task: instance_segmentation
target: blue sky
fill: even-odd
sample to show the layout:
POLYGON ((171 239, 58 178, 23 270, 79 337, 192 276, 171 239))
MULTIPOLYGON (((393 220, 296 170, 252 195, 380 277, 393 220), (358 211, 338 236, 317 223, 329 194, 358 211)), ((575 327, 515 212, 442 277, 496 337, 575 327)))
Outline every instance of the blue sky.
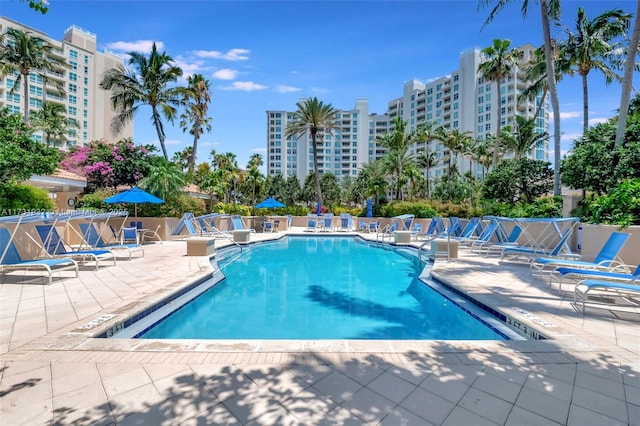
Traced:
MULTIPOLYGON (((58 40, 69 26, 75 25, 97 34, 98 48, 123 54, 131 50, 148 51, 153 40, 181 66, 186 74, 201 73, 212 82, 212 101, 210 112, 214 120, 211 133, 203 135, 199 144, 198 162, 208 161, 210 151, 235 153, 240 166, 244 167, 252 153, 266 153, 266 109, 295 110, 298 98, 315 96, 339 109, 352 109, 357 98, 369 99, 370 112, 385 113, 387 102, 402 95, 403 82, 415 78, 425 81, 447 74, 458 67, 459 54, 467 49, 487 47, 496 38, 509 38, 513 47, 529 42, 537 46, 543 44, 537 1, 531 1, 528 16, 523 20, 520 10, 521 1, 512 1, 489 26, 481 29, 490 9, 479 9, 477 0, 367 1, 190 1, 145 0, 111 1, 89 0, 82 1, 50 0, 50 11, 44 16, 29 9, 25 3, 15 0, 0 0, 0 14, 43 31, 58 40)), ((566 77, 559 85, 564 153, 582 132, 582 96, 580 79, 566 77)), ((602 75, 594 70, 589 77, 590 123, 602 121, 614 115, 619 103, 620 86, 616 83, 606 86, 602 75)), ((562 0, 562 23, 573 26, 578 6, 582 6, 590 19, 606 9, 619 8, 632 13, 635 9, 635 1, 576 1, 562 0)), ((135 143, 157 143, 157 137, 150 120, 150 109, 142 106, 135 118, 135 143)), ((167 145, 170 155, 192 144, 192 137, 175 125, 166 124, 167 145)))

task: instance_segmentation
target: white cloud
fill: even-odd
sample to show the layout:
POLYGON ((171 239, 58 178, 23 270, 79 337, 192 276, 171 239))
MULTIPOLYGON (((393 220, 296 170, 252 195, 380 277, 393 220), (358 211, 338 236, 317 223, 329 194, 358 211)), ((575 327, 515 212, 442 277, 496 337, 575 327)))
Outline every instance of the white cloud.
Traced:
POLYGON ((251 50, 239 48, 231 49, 225 53, 218 51, 214 51, 198 50, 193 52, 194 55, 199 57, 206 58, 220 59, 234 61, 249 60, 248 54, 251 50))
POLYGON ((263 85, 249 81, 244 82, 240 81, 236 81, 231 84, 232 85, 221 87, 222 90, 231 90, 229 91, 237 90, 250 92, 251 91, 263 90, 268 88, 268 86, 263 85))
POLYGON ((561 142, 572 142, 582 136, 582 133, 562 133, 561 136, 561 142))
POLYGON ((568 112, 560 112, 560 118, 563 119, 568 119, 581 117, 582 115, 580 112, 572 111, 568 112))
POLYGON ((605 123, 609 121, 609 118, 605 117, 597 117, 593 118, 590 118, 588 122, 589 126, 592 126, 601 123, 605 123))
POLYGON ((183 142, 179 140, 167 139, 165 141, 165 145, 182 145, 183 143, 183 142))
POLYGON ((238 73, 238 71, 231 69, 220 69, 216 71, 211 75, 215 78, 223 80, 231 80, 235 79, 238 73))
MULTIPOLYGON (((106 44, 106 48, 110 50, 129 52, 131 51, 138 52, 150 52, 154 41, 152 40, 138 40, 133 42, 119 41, 106 44)), ((160 50, 164 49, 164 43, 162 42, 156 41, 156 48, 160 50)))
POLYGON ((188 61, 181 57, 177 57, 175 60, 175 65, 181 68, 183 72, 182 78, 186 81, 187 77, 200 72, 204 69, 204 63, 201 61, 188 61))
POLYGON ((284 85, 280 84, 282 85, 277 85, 275 89, 277 93, 291 93, 301 91, 302 89, 292 86, 284 85))
POLYGON ((200 142, 199 140, 198 144, 200 147, 207 146, 216 146, 220 145, 220 142, 200 142))

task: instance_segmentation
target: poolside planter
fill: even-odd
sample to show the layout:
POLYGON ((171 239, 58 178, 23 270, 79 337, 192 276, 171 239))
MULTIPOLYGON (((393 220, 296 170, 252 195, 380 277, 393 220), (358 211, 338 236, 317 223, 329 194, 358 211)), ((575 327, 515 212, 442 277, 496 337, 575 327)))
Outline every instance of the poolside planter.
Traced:
POLYGON ((394 242, 397 244, 409 244, 411 243, 412 231, 395 231, 394 234, 394 242))
POLYGON ((238 230, 233 230, 233 237, 234 241, 241 244, 245 244, 250 242, 250 236, 251 230, 249 229, 236 229, 238 230))
POLYGON ((186 240, 187 242, 187 256, 212 256, 215 252, 215 238, 197 237, 193 237, 186 240))

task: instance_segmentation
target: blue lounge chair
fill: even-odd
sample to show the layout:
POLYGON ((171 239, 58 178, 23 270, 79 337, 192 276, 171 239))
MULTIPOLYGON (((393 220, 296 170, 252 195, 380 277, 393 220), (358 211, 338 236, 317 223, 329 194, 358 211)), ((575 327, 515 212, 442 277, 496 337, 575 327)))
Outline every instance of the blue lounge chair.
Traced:
POLYGON ((329 232, 333 232, 333 222, 334 214, 332 213, 325 213, 320 220, 320 222, 321 230, 329 232))
POLYGON ((415 239, 417 234, 421 233, 422 231, 422 224, 420 223, 415 223, 414 222, 413 227, 411 230, 411 235, 412 239, 415 239))
POLYGON ((49 285, 53 279, 52 274, 54 271, 75 270, 75 276, 79 277, 79 268, 77 263, 74 259, 66 258, 40 259, 30 260, 23 260, 20 255, 15 245, 12 240, 12 236, 8 229, 4 228, 0 228, 0 274, 6 271, 23 269, 21 270, 43 269, 47 272, 49 285))
POLYGON ((322 220, 322 217, 317 215, 318 214, 310 213, 307 216, 307 224, 306 231, 315 232, 319 229, 320 225, 320 221, 322 220))
POLYGON ((248 228, 245 224, 241 216, 239 215, 232 215, 231 218, 231 226, 230 230, 249 230, 253 233, 257 232, 256 231, 256 230, 252 228, 248 228))
POLYGON ((584 280, 577 285, 574 291, 574 303, 577 303, 577 298, 580 297, 582 301, 582 312, 585 313, 585 303, 591 292, 599 292, 614 293, 620 296, 630 295, 633 296, 640 296, 640 273, 631 280, 627 282, 600 280, 584 280))
POLYGON ((550 275, 549 285, 551 286, 554 278, 559 277, 558 282, 559 286, 558 290, 561 291, 563 280, 567 278, 576 280, 592 279, 616 281, 620 281, 624 282, 633 280, 636 276, 640 275, 640 263, 633 272, 626 272, 618 266, 610 270, 577 268, 567 267, 559 267, 552 271, 550 275))
POLYGON ((497 223, 489 223, 484 229, 482 233, 478 238, 474 238, 464 239, 459 240, 459 247, 469 247, 472 251, 476 247, 481 247, 485 244, 488 244, 496 232, 498 228, 497 223))
POLYGON ((274 224, 271 220, 267 219, 262 223, 263 233, 268 233, 266 232, 272 233, 274 230, 274 224))
POLYGON ((515 247, 517 246, 517 242, 520 237, 522 230, 520 226, 514 225, 506 240, 499 243, 494 244, 490 242, 478 246, 480 252, 482 252, 482 248, 486 249, 486 253, 489 254, 492 252, 501 251, 506 248, 515 247))
POLYGON ((459 236, 456 237, 457 240, 468 239, 472 237, 477 230, 480 224, 480 217, 474 217, 469 220, 464 228, 461 232, 459 236))
POLYGON ((461 235, 463 229, 459 217, 449 217, 449 228, 447 229, 447 233, 453 237, 457 237, 461 235))
POLYGON ((435 238, 440 235, 445 231, 444 225, 441 217, 433 216, 425 232, 419 232, 414 235, 415 239, 431 239, 435 238))
MULTIPOLYGON (((537 247, 524 246, 508 247, 503 248, 501 255, 501 262, 507 256, 519 256, 527 258, 542 256, 556 256, 559 258, 561 255, 567 240, 571 234, 570 232, 565 232, 556 244, 551 250, 547 250, 537 247)), ((566 253, 565 256, 571 256, 571 253, 566 253)))
POLYGON ((630 236, 628 233, 613 232, 609 237, 600 251, 592 262, 552 257, 539 257, 533 260, 530 266, 531 272, 536 269, 541 273, 547 268, 556 268, 560 266, 564 266, 578 268, 607 268, 617 261, 618 254, 630 236))
MULTIPOLYGON (((95 249, 120 250, 127 252, 130 260, 132 257, 133 253, 140 252, 142 258, 144 255, 144 249, 142 245, 138 244, 108 244, 103 241, 100 234, 95 227, 93 223, 80 223, 79 226, 81 230, 84 241, 91 247, 95 249)), ((124 228, 122 233, 124 235, 124 228)))
POLYGON ((350 214, 346 213, 342 213, 340 216, 340 226, 339 230, 348 232, 352 230, 352 217, 350 214))
POLYGON ((108 250, 78 250, 76 251, 68 249, 69 245, 64 242, 53 225, 35 225, 36 231, 42 242, 43 247, 47 254, 54 257, 65 257, 79 260, 82 264, 88 260, 94 262, 97 271, 100 265, 100 261, 105 260, 111 261, 116 266, 116 257, 114 253, 108 250))

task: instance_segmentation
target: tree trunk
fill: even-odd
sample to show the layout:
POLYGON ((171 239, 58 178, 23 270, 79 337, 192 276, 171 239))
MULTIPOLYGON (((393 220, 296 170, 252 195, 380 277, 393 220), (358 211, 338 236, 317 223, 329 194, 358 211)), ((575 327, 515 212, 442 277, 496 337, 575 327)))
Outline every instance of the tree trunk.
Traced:
POLYGON ((188 169, 190 173, 194 172, 196 156, 197 152, 198 136, 199 138, 198 132, 194 132, 194 137, 192 151, 191 156, 190 154, 188 169))
POLYGON ((582 79, 583 103, 583 135, 586 135, 589 127, 588 122, 588 117, 589 104, 587 78, 587 73, 581 75, 582 79))
POLYGON ((323 204, 322 196, 321 191, 320 180, 318 166, 317 143, 317 139, 316 135, 317 131, 316 129, 312 129, 311 131, 313 156, 315 185, 316 186, 317 200, 320 206, 324 205, 323 204))
POLYGON ((23 119, 24 123, 28 125, 30 124, 29 117, 29 101, 28 97, 29 93, 28 84, 29 77, 29 73, 27 70, 26 75, 23 71, 22 75, 23 95, 23 119))
POLYGON ((545 58, 549 92, 553 109, 554 125, 554 195, 557 196, 561 195, 560 178, 560 161, 561 139, 559 101, 558 97, 555 72, 554 67, 554 58, 552 50, 548 9, 546 0, 540 0, 541 18, 544 40, 545 58))
POLYGON ((636 61, 636 56, 640 39, 640 2, 636 2, 636 11, 633 28, 626 59, 624 73, 619 111, 619 116, 616 133, 615 146, 617 147, 623 144, 632 87, 634 70, 636 61))
POLYGON ((165 160, 169 160, 165 144, 165 138, 163 132, 161 128, 159 115, 157 111, 154 106, 153 111, 153 120, 156 131, 158 135, 159 141, 165 160))
POLYGON ((497 95, 498 100, 497 115, 497 125, 496 136, 494 144, 494 150, 492 160, 492 166, 494 169, 497 164, 498 158, 498 152, 500 141, 501 117, 502 119, 501 106, 501 75, 496 79, 497 95))

